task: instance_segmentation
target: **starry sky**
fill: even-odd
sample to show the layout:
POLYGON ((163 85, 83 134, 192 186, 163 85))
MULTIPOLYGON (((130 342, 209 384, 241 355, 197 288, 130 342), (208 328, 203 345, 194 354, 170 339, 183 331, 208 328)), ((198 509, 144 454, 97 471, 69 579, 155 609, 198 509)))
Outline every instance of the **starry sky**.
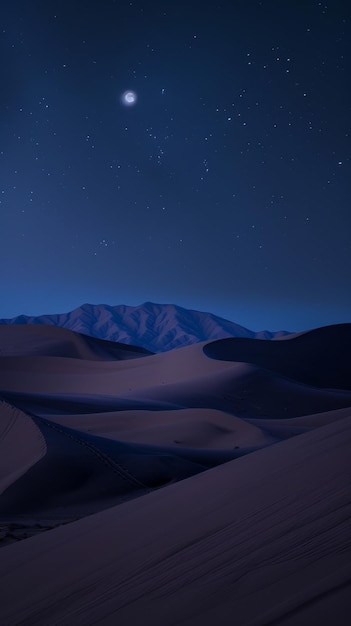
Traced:
POLYGON ((0 202, 0 317, 66 312, 86 302, 136 305, 148 300, 211 312, 255 330, 299 330, 351 320, 350 92, 350 4, 344 1, 322 2, 309 0, 167 1, 147 0, 2 0, 0 10, 1 47, 0 202))

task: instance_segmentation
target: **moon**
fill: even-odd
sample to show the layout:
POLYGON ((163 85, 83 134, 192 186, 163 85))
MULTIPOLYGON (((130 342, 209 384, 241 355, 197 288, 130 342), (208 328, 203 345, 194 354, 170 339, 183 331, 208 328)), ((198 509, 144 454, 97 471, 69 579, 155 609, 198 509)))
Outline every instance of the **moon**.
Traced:
POLYGON ((137 95, 134 91, 128 90, 123 93, 121 99, 122 103, 126 106, 132 106, 136 103, 137 99, 137 95))

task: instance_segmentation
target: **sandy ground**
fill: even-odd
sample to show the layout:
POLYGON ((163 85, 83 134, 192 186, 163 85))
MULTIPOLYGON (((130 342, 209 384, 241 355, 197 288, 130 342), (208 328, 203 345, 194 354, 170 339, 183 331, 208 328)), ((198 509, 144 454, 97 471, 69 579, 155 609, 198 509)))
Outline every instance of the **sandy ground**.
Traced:
POLYGON ((350 491, 351 395, 348 362, 350 347, 350 325, 321 329, 280 340, 227 339, 207 342, 154 355, 53 327, 27 326, 0 328, 0 543, 0 623, 7 625, 133 624, 158 625, 269 624, 348 624, 351 590, 350 491))

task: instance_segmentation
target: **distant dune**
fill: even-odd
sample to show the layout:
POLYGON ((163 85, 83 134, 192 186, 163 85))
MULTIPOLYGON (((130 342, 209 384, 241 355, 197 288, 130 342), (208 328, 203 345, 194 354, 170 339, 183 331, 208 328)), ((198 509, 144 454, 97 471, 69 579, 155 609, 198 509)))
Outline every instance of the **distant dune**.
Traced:
POLYGON ((209 357, 227 361, 252 363, 261 367, 314 386, 346 389, 351 390, 351 379, 349 367, 350 355, 346 348, 351 346, 351 323, 320 328, 308 332, 290 336, 284 341, 262 341, 235 339, 225 339, 212 342, 204 347, 204 352, 209 357))
POLYGON ((343 626, 349 623, 351 580, 350 516, 351 512, 351 389, 350 374, 351 324, 326 327, 295 335, 255 335, 233 324, 232 334, 208 317, 190 312, 177 322, 178 307, 157 309, 149 303, 141 310, 125 311, 117 342, 88 335, 112 333, 104 308, 94 308, 95 322, 88 327, 85 316, 94 312, 82 306, 82 320, 70 313, 64 322, 17 322, 0 325, 0 543, 0 623, 9 626, 22 625, 121 624, 211 626, 215 624, 248 626, 318 624, 343 626), (130 337, 139 337, 141 348, 129 345, 130 337), (95 325, 97 309, 101 313, 99 330, 95 325), (78 332, 67 328, 74 318, 78 332))
POLYGON ((0 356, 31 356, 38 355, 43 356, 73 358, 91 360, 111 361, 131 359, 153 354, 143 348, 111 341, 98 339, 94 337, 67 330, 63 328, 49 325, 0 325, 0 356))

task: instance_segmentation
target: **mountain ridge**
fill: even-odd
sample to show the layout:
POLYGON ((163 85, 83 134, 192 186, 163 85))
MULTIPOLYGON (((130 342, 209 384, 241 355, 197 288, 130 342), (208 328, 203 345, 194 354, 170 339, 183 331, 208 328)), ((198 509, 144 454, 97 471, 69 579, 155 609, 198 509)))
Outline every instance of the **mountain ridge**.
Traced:
POLYGON ((34 316, 21 315, 10 319, 0 319, 0 324, 42 324, 58 326, 93 337, 141 347, 152 352, 163 352, 176 348, 207 340, 223 339, 229 337, 244 337, 262 339, 272 339, 292 334, 287 331, 270 332, 266 330, 255 332, 235 323, 210 313, 188 309, 172 304, 159 304, 151 302, 146 302, 136 306, 120 305, 92 304, 86 303, 66 313, 34 316))

